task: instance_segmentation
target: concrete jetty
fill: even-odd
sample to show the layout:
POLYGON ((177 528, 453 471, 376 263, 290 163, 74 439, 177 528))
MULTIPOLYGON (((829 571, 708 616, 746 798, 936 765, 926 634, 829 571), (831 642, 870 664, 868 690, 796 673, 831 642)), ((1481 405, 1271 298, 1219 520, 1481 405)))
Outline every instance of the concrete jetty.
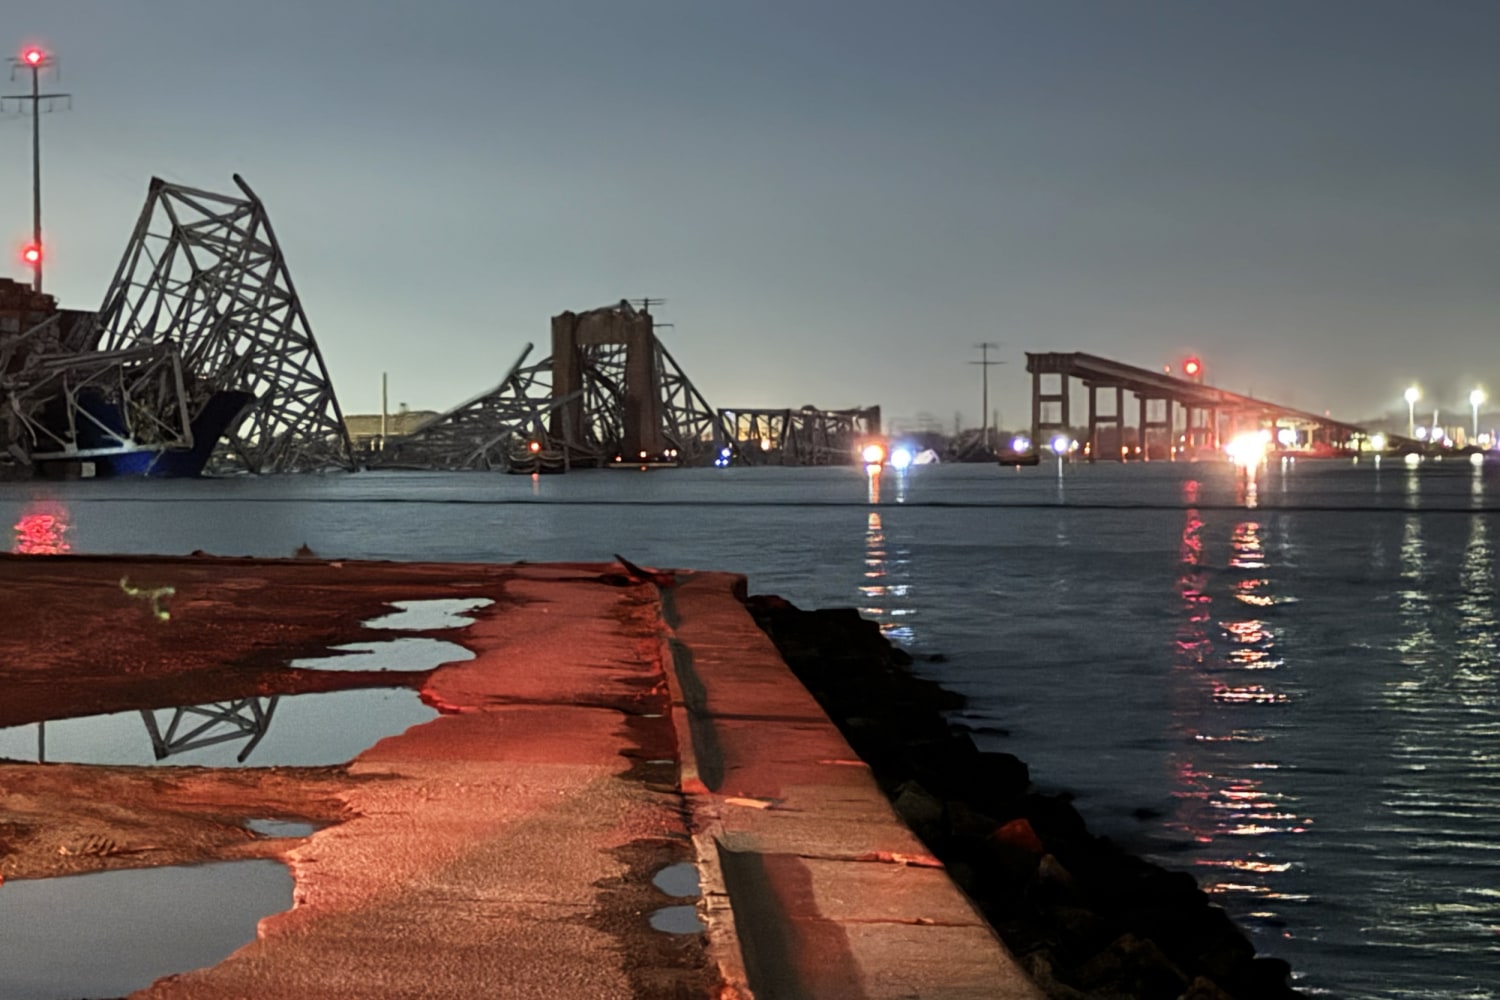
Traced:
POLYGON ((11 612, 0 618, 0 725, 249 696, 409 683, 441 716, 373 744, 347 764, 294 768, 143 768, 0 761, 0 879, 38 878, 116 868, 252 858, 281 858, 296 878, 293 907, 262 919, 257 937, 213 967, 172 974, 132 995, 157 998, 400 997, 1039 998, 1039 994, 946 871, 896 816, 869 773, 743 607, 744 578, 722 573, 643 573, 619 564, 459 565, 191 558, 0 557, 11 612), (339 644, 391 638, 365 625, 398 601, 456 597, 489 599, 467 626, 418 632, 462 645, 474 656, 402 678, 373 671, 317 671, 287 666, 339 644), (694 863, 702 896, 673 898, 651 881, 665 866, 694 863), (654 930, 650 915, 671 906, 695 905, 702 932, 654 930), (316 823, 307 837, 260 837, 245 824, 263 816, 316 823))

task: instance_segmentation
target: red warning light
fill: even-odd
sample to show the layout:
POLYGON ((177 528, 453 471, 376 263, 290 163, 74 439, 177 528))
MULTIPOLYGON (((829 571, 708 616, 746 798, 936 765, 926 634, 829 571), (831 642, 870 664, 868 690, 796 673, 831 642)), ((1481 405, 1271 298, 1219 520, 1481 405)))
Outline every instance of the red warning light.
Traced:
POLYGON ((22 58, 24 62, 33 67, 38 66, 45 60, 46 54, 38 48, 33 47, 25 50, 22 54, 22 58))
POLYGON ((1201 373, 1201 362, 1196 358, 1189 358, 1184 362, 1183 369, 1184 373, 1189 377, 1195 377, 1201 373))
POLYGON ((41 261, 42 255, 40 246, 33 244, 29 244, 23 249, 22 254, 23 259, 29 264, 35 265, 41 261))

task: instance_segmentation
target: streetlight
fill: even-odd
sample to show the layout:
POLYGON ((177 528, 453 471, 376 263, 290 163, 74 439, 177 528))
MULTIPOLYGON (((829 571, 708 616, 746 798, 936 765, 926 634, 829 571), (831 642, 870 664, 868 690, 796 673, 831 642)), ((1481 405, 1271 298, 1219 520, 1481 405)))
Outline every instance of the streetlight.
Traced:
POLYGON ((1473 436, 1476 443, 1479 437, 1479 406, 1486 401, 1486 395, 1482 389, 1475 388, 1469 395, 1469 401, 1471 405, 1473 413, 1473 436))
POLYGON ((40 151, 40 118, 44 101, 49 109, 54 101, 67 99, 70 95, 40 92, 39 83, 40 74, 44 69, 56 69, 56 61, 50 53, 36 46, 27 46, 18 56, 12 57, 12 80, 16 71, 29 72, 31 80, 31 94, 6 95, 2 100, 30 101, 33 118, 32 125, 33 222, 31 250, 26 254, 26 260, 33 268, 33 291, 42 293, 42 246, 40 151))
POLYGON ((1408 438, 1415 437, 1414 407, 1416 402, 1420 399, 1421 394, 1418 386, 1412 385, 1405 390, 1404 397, 1409 406, 1408 438))

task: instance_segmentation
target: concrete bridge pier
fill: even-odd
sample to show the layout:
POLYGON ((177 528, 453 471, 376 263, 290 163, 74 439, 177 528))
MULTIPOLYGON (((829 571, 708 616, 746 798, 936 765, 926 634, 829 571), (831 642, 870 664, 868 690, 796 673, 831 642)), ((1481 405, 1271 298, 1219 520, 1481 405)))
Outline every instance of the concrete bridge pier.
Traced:
POLYGON ((1096 383, 1088 382, 1089 396, 1089 450, 1088 459, 1091 463, 1097 460, 1099 453, 1099 426, 1104 425, 1113 425, 1116 430, 1116 446, 1113 460, 1124 462, 1123 450, 1125 437, 1124 412, 1124 388, 1120 386, 1102 386, 1096 383), (1112 416, 1098 413, 1098 392, 1100 388, 1113 388, 1115 396, 1115 405, 1112 416))

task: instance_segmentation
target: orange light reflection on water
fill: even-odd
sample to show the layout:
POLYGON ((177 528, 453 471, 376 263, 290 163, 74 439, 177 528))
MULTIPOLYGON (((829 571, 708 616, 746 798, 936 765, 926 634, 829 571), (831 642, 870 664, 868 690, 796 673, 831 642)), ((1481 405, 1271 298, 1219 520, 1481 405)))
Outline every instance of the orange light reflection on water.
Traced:
MULTIPOLYGON (((1214 556, 1215 539, 1196 506, 1200 484, 1190 480, 1182 489, 1186 505, 1180 543, 1177 588, 1181 607, 1175 637, 1173 712, 1183 743, 1172 759, 1175 808, 1166 825, 1202 847, 1203 889, 1218 894, 1247 894, 1268 900, 1289 898, 1275 890, 1275 878, 1293 867, 1258 845, 1274 843, 1276 837, 1306 832, 1310 821, 1297 812, 1296 799, 1277 790, 1279 765, 1268 759, 1244 764, 1244 744, 1275 744, 1259 715, 1293 700, 1282 687, 1270 681, 1284 665, 1277 648, 1279 637, 1269 608, 1295 602, 1275 593, 1262 522, 1242 519, 1229 530, 1228 551, 1214 556)), ((1253 508, 1257 503, 1254 471, 1238 479, 1239 502, 1253 508)))

